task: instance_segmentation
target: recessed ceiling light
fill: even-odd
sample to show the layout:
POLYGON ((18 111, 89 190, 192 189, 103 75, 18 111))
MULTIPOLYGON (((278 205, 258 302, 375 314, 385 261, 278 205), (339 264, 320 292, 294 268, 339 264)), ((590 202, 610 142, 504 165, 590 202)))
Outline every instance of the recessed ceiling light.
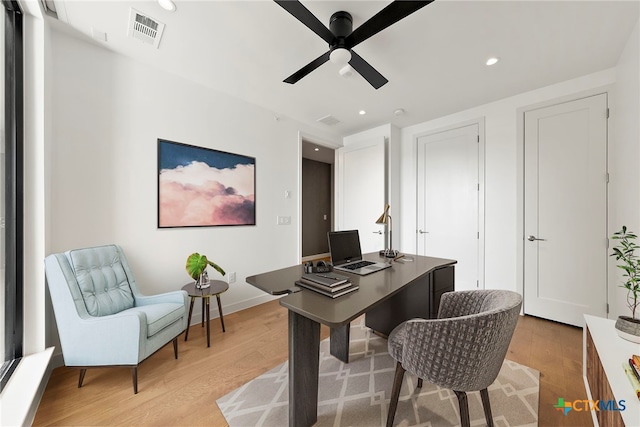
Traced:
POLYGON ((176 6, 174 2, 171 0, 157 0, 158 4, 164 9, 168 11, 172 11, 172 12, 176 10, 176 6))
POLYGON ((496 57, 491 57, 493 58, 489 58, 486 62, 486 65, 490 66, 496 64, 500 59, 496 57))
POLYGON ((319 151, 319 148, 316 147, 314 150, 315 151, 319 151))
POLYGON ((405 113, 404 109, 400 108, 397 109, 393 111, 395 112, 393 112, 395 116, 399 116, 404 114, 405 113))
POLYGON ((366 111, 364 110, 360 110, 359 113, 361 115, 365 115, 366 113, 366 111))

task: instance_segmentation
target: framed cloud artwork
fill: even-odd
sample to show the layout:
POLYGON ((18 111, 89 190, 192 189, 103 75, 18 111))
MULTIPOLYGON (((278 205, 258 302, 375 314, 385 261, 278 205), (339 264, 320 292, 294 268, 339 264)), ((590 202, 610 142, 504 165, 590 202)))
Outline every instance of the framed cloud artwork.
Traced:
POLYGON ((256 225, 255 198, 255 158, 227 152, 158 139, 158 228, 256 225))

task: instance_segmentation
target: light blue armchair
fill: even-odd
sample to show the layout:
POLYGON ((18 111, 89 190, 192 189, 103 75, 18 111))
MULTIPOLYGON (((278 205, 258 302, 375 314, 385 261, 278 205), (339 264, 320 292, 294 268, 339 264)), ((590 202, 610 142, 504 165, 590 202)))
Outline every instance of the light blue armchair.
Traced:
POLYGON ((137 393, 137 365, 168 343, 173 340, 174 354, 178 359, 177 337, 187 328, 187 314, 188 294, 182 290, 151 296, 142 296, 121 248, 115 245, 105 246, 73 250, 60 254, 51 254, 45 260, 46 278, 55 314, 65 366, 80 368, 78 387, 82 385, 87 368, 112 366, 131 367, 134 393, 137 393))

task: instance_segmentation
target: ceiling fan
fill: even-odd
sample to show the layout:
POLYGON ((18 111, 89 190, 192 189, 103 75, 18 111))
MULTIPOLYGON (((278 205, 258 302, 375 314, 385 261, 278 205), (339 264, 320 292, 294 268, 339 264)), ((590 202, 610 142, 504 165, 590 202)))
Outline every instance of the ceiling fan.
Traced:
POLYGON ((341 74, 346 73, 349 65, 370 83, 377 90, 389 81, 355 52, 352 48, 374 35, 432 2, 435 0, 417 1, 395 0, 356 29, 352 31, 352 17, 348 12, 339 11, 331 15, 329 29, 320 21, 303 5, 297 0, 273 0, 329 44, 329 51, 323 54, 284 80, 287 83, 294 84, 324 63, 330 61, 343 66, 341 74))

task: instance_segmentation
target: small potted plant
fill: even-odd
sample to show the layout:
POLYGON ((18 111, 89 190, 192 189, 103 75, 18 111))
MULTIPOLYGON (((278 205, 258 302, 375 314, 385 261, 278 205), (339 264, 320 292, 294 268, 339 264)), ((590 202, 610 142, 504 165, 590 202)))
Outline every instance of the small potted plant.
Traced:
POLYGON ((631 312, 631 317, 627 316, 619 316, 615 326, 618 333, 622 338, 635 342, 640 342, 640 314, 639 310, 640 300, 640 259, 635 254, 635 250, 640 248, 636 243, 637 235, 628 230, 624 225, 621 230, 613 234, 612 239, 619 242, 613 249, 612 256, 621 263, 616 266, 623 270, 622 276, 624 281, 621 287, 627 289, 627 304, 631 312))
POLYGON ((192 253, 187 259, 185 268, 188 273, 196 282, 196 287, 201 289, 209 286, 208 280, 203 280, 203 274, 206 274, 206 270, 207 266, 211 266, 222 275, 226 275, 225 271, 215 263, 207 259, 206 255, 202 255, 198 253, 192 253))

